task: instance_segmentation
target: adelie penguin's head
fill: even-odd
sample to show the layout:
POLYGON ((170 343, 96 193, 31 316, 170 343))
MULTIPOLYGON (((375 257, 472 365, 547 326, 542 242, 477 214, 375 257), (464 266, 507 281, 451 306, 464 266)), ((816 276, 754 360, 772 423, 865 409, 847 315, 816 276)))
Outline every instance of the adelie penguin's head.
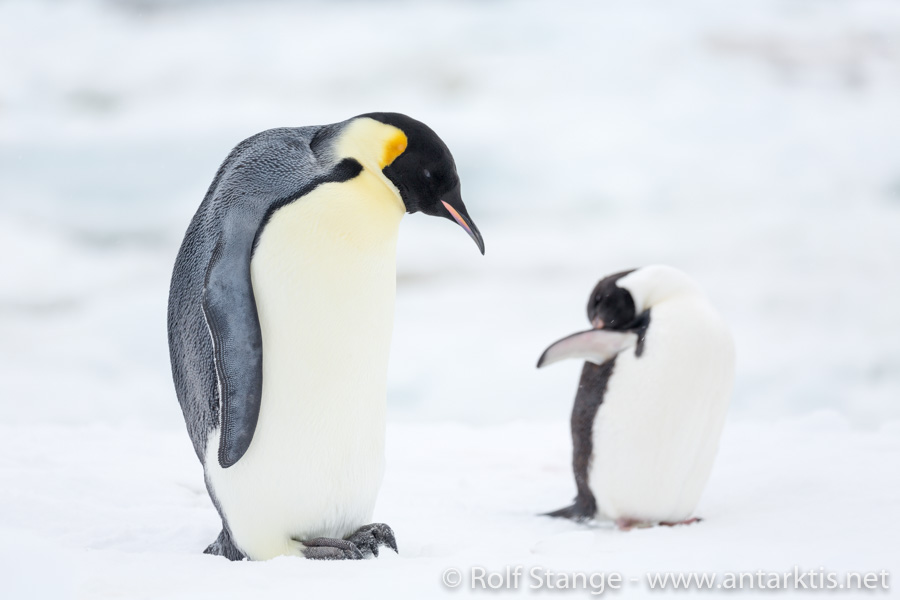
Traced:
POLYGON ((601 279, 593 290, 587 304, 587 315, 593 329, 576 333, 561 339, 547 348, 538 361, 538 368, 569 358, 583 359, 601 365, 625 349, 636 346, 636 354, 640 356, 643 344, 643 337, 650 322, 651 309, 656 305, 674 296, 686 293, 699 293, 699 289, 694 282, 683 273, 671 267, 660 265, 655 265, 620 272, 601 279))
POLYGON ((637 315, 637 311, 633 297, 627 288, 618 286, 617 282, 634 271, 633 269, 611 275, 601 279, 592 292, 587 305, 587 311, 588 319, 595 329, 602 329, 620 331, 632 328, 637 315))
POLYGON ((408 213, 421 212, 428 215, 444 217, 455 222, 465 230, 476 243, 481 253, 484 254, 484 241, 477 227, 469 215, 461 197, 460 182, 452 155, 446 145, 433 130, 424 124, 407 116, 397 113, 369 113, 355 118, 369 118, 398 129, 402 134, 392 137, 385 146, 385 155, 381 163, 383 173, 399 191, 408 213))

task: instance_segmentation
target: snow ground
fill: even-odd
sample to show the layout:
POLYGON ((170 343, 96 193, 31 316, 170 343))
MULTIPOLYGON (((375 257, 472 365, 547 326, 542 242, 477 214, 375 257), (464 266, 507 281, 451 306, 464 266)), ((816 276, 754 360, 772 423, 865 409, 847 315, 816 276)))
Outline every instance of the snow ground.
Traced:
MULTIPOLYGON (((388 471, 376 515, 396 529, 401 556, 385 551, 377 562, 330 564, 283 558, 263 563, 232 564, 197 552, 219 532, 186 436, 139 427, 79 426, 5 427, 0 436, 6 484, 0 494, 4 520, 0 535, 5 584, 61 594, 67 588, 89 598, 234 598, 326 594, 331 597, 408 598, 444 597, 441 576, 447 568, 500 570, 508 565, 568 572, 618 572, 629 578, 659 571, 754 572, 761 569, 780 573, 794 568, 865 572, 897 569, 900 521, 890 518, 900 500, 896 472, 886 473, 885 464, 900 460, 900 430, 896 425, 873 432, 856 432, 835 412, 820 413, 775 424, 748 421, 727 427, 715 473, 699 510, 705 521, 688 527, 635 530, 625 533, 600 525, 591 528, 535 515, 565 505, 575 493, 568 464, 567 432, 565 422, 513 423, 484 427, 456 424, 392 424, 389 428, 388 471)), ((626 596, 654 595, 645 584, 626 584, 626 596)))
POLYGON ((618 2, 340 2, 34 1, 0 2, 0 566, 1 597, 184 598, 360 591, 374 597, 439 597, 442 569, 517 564, 638 574, 658 569, 747 570, 821 566, 839 571, 897 569, 900 505, 900 165, 900 4, 886 0, 761 0, 737 4, 707 0, 618 2), (220 161, 235 142, 266 127, 332 122, 372 110, 400 110, 429 122, 455 151, 469 208, 487 239, 485 258, 453 225, 413 215, 401 227, 397 315, 389 382, 389 469, 375 517, 395 526, 403 554, 363 564, 323 565, 287 560, 234 565, 197 554, 218 530, 169 380, 164 317, 169 270, 185 227, 220 161), (585 296, 602 274, 653 262, 668 262, 696 276, 734 328, 738 352, 737 389, 719 460, 699 512, 708 520, 688 529, 617 532, 537 518, 534 514, 562 506, 572 495, 566 422, 579 371, 574 362, 538 372, 532 366, 547 343, 584 326, 585 296), (335 45, 335 22, 350 41, 335 45))

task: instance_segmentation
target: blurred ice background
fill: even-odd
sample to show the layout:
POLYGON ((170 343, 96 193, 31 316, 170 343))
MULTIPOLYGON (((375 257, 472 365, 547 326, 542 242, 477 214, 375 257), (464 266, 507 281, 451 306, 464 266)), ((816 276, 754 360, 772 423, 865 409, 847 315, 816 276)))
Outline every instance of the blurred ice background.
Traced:
POLYGON ((265 128, 334 122, 374 109, 405 112, 430 124, 455 152, 468 206, 487 239, 486 258, 450 223, 412 215, 402 225, 396 326, 390 378, 392 420, 456 420, 475 424, 567 416, 579 366, 573 363, 538 373, 533 364, 546 344, 584 325, 585 298, 596 280, 608 272, 655 262, 673 263, 698 278, 737 332, 739 366, 733 414, 765 419, 832 408, 866 429, 900 415, 900 6, 891 1, 762 0, 740 3, 705 1, 559 2, 230 2, 130 0, 12 1, 0 2, 0 414, 3 422, 136 422, 161 428, 182 427, 169 376, 164 319, 169 272, 181 238, 219 163, 236 142, 265 128))
POLYGON ((174 0, 0 0, 0 549, 3 597, 62 597, 77 580, 80 597, 234 598, 302 585, 310 595, 361 585, 374 596, 429 598, 446 566, 537 560, 565 569, 781 569, 794 564, 870 570, 897 564, 900 399, 900 3, 891 0, 613 1, 381 1, 225 2, 174 0), (185 229, 223 157, 241 139, 270 127, 328 123, 376 110, 405 112, 430 124, 455 152, 468 207, 487 240, 486 257, 450 222, 413 215, 401 227, 397 313, 389 380, 388 471, 375 517, 395 526, 403 554, 363 565, 320 565, 284 560, 238 568, 199 553, 220 528, 184 431, 169 372, 164 318, 169 272, 185 229), (567 421, 580 367, 573 362, 539 372, 533 366, 546 344, 585 326, 585 298, 598 278, 612 271, 657 262, 673 264, 696 276, 734 328, 739 355, 735 398, 717 466, 699 513, 710 519, 701 527, 622 533, 534 517, 571 497, 567 421))
POLYGON ((485 258, 450 224, 412 215, 402 225, 396 328, 390 376, 390 404, 394 419, 489 422, 566 416, 578 374, 575 363, 538 373, 532 366, 546 344, 584 325, 584 303, 594 282, 608 272, 655 262, 674 264, 698 277, 735 329, 740 356, 734 412, 764 419, 828 407, 866 428, 900 415, 900 35, 900 4, 891 1, 621 2, 208 2, 136 0, 44 2, 0 1, 0 418, 8 422, 138 422, 163 427, 181 427, 169 377, 164 318, 168 275, 181 237, 219 163, 236 142, 265 128, 335 122, 373 109, 406 112, 432 125, 456 153, 467 203, 488 244, 485 258))

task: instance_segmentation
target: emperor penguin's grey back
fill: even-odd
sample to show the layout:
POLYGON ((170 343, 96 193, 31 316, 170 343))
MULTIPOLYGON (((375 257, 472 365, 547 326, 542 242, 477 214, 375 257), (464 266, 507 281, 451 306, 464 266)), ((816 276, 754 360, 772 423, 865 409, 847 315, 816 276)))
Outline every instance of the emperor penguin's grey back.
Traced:
MULTIPOLYGON (((271 129, 246 139, 233 149, 220 167, 187 230, 176 260, 170 287, 168 309, 168 336, 174 383, 188 431, 199 460, 205 461, 207 439, 210 431, 220 426, 220 384, 217 369, 228 368, 216 363, 216 351, 203 303, 213 264, 220 264, 217 284, 224 277, 225 301, 235 305, 222 308, 240 313, 241 319, 229 323, 232 331, 226 333, 223 345, 239 343, 254 344, 254 335, 260 335, 250 279, 250 260, 259 232, 274 210, 302 196, 327 178, 336 165, 328 144, 343 124, 327 126, 271 129), (232 293, 243 288, 244 294, 232 293)), ((244 366, 249 377, 236 377, 240 385, 261 389, 261 347, 254 347, 251 355, 258 356, 260 364, 244 366)))

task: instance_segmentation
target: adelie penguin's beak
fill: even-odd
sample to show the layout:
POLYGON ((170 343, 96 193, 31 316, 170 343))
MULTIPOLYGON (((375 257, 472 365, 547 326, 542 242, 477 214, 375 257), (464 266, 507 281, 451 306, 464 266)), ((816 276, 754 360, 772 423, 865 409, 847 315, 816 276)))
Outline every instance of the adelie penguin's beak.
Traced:
POLYGON ((537 364, 538 368, 566 359, 581 359, 600 365, 608 361, 624 349, 634 346, 637 342, 637 334, 629 332, 605 330, 601 328, 595 328, 573 334, 563 338, 548 347, 541 356, 537 364))
POLYGON ((477 227, 469 216, 463 203, 458 189, 444 196, 441 201, 451 217, 466 231, 475 242, 483 256, 485 252, 484 240, 483 239, 477 227))

